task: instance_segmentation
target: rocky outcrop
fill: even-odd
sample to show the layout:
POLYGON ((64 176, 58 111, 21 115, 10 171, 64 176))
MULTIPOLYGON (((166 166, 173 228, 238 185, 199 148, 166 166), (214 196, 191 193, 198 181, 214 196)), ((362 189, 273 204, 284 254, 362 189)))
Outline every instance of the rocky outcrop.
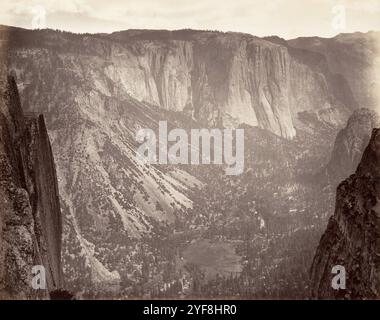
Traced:
POLYGON ((360 161, 364 151, 368 144, 370 139, 372 130, 380 125, 380 120, 378 114, 374 111, 367 109, 360 109, 355 111, 348 121, 346 127, 339 132, 336 138, 330 161, 324 169, 322 173, 329 182, 336 186, 340 181, 354 172, 360 161))
POLYGON ((332 299, 336 298, 357 299, 367 299, 380 298, 380 204, 380 129, 375 129, 369 144, 355 173, 339 185, 337 192, 335 213, 330 219, 326 231, 322 237, 315 256, 311 270, 311 294, 313 298, 321 298, 332 299), (332 269, 336 264, 344 267, 346 271, 346 289, 334 290, 332 286, 332 269))
POLYGON ((13 78, 1 80, 0 87, 1 91, 0 102, 0 297, 7 299, 17 298, 22 299, 49 298, 49 292, 62 287, 61 245, 62 225, 57 182, 54 161, 43 116, 32 114, 24 115, 21 108, 16 84, 13 78), (32 288, 33 266, 45 266, 47 290, 37 290, 32 288))

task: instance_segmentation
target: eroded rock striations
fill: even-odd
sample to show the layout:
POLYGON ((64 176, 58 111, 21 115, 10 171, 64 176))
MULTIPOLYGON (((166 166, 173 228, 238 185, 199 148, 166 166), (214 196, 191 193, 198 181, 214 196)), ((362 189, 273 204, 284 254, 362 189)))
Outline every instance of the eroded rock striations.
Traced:
POLYGON ((326 232, 322 237, 314 259, 311 271, 311 279, 312 283, 311 294, 313 298, 324 298, 328 299, 339 298, 355 299, 380 298, 380 177, 380 129, 374 129, 370 142, 355 173, 339 185, 337 192, 335 214, 330 218, 326 232), (336 264, 345 267, 347 277, 345 290, 334 290, 331 285, 333 276, 332 269, 336 264))
MULTIPOLYGON (((3 33, 9 36, 10 64, 17 73, 22 96, 28 97, 25 107, 30 103, 36 108, 34 102, 43 98, 36 94, 42 88, 35 88, 31 91, 34 80, 44 85, 44 94, 59 83, 65 83, 65 92, 73 91, 76 101, 72 105, 90 103, 95 105, 98 100, 112 97, 122 101, 131 97, 137 100, 163 109, 187 113, 211 126, 221 125, 236 126, 243 123, 262 128, 289 139, 295 137, 299 112, 309 111, 317 113, 323 120, 334 125, 343 125, 357 105, 356 100, 345 78, 340 74, 332 72, 327 60, 323 54, 289 46, 285 40, 263 39, 246 34, 187 30, 169 31, 130 30, 106 35, 75 35, 47 30, 39 32, 11 28, 3 33), (91 95, 88 89, 87 84, 91 84, 91 95)), ((45 104, 44 109, 54 107, 45 104)))
POLYGON ((22 299, 48 298, 51 291, 61 287, 62 283, 61 252, 61 241, 62 225, 57 182, 54 161, 44 120, 43 115, 28 114, 24 115, 20 103, 16 84, 13 78, 6 79, 2 78, 0 84, 0 228, 0 297, 7 299, 17 298, 22 299), (32 288, 31 282, 34 275, 31 268, 36 265, 45 266, 47 290, 36 290, 32 288))

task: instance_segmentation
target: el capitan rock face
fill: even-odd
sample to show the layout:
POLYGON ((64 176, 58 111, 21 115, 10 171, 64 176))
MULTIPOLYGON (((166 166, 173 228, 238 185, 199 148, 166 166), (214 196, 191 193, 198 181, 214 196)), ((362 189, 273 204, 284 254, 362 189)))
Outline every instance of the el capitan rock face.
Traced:
POLYGON ((62 223, 54 161, 43 116, 32 114, 24 115, 21 108, 16 84, 13 78, 4 79, 4 74, 1 74, 0 87, 1 92, 0 101, 0 297, 7 299, 24 299, 49 298, 49 293, 63 285, 61 258, 62 223), (32 288, 32 266, 41 265, 45 267, 47 290, 36 290, 32 288))
MULTIPOLYGON (((16 72, 24 70, 27 64, 30 72, 17 74, 22 89, 31 90, 31 81, 41 80, 40 86, 45 82, 47 87, 62 83, 64 79, 72 79, 70 86, 76 86, 78 91, 85 89, 84 84, 91 84, 93 93, 89 98, 94 98, 98 94, 123 100, 128 97, 167 110, 184 112, 209 125, 219 125, 236 126, 243 123, 262 128, 286 138, 295 138, 298 112, 307 111, 315 112, 328 123, 343 125, 357 104, 346 79, 331 71, 324 56, 311 51, 291 47, 287 44, 262 39, 245 34, 185 30, 179 31, 128 31, 105 35, 76 35, 48 30, 37 32, 15 29, 1 32, 10 39, 9 50, 14 54, 9 62, 16 72), (40 77, 49 73, 49 79, 40 77)), ((31 104, 35 97, 35 90, 26 96, 31 104)))
POLYGON ((337 192, 335 213, 330 219, 326 231, 322 237, 314 259, 311 271, 311 294, 313 298, 324 298, 371 299, 380 297, 380 259, 380 211, 379 207, 380 191, 380 129, 374 129, 369 144, 355 173, 339 185, 337 192), (345 267, 347 276, 346 285, 346 290, 334 290, 331 285, 331 281, 334 275, 330 272, 335 264, 345 267))

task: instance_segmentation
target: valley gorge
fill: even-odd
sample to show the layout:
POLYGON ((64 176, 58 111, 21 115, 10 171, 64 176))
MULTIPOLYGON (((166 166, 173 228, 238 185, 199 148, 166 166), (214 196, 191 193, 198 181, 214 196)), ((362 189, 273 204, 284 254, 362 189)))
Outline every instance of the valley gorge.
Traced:
MULTIPOLYGON (((321 296, 327 291, 325 276, 319 269, 334 262, 324 260, 325 247, 340 236, 329 219, 334 212, 335 187, 354 172, 370 139, 372 129, 378 127, 377 102, 368 85, 375 83, 374 60, 378 53, 377 32, 342 34, 332 38, 303 38, 287 40, 276 37, 260 38, 241 33, 188 30, 130 30, 106 34, 79 34, 50 30, 31 30, 0 26, 1 68, 15 79, 25 120, 44 139, 44 148, 48 149, 45 125, 51 142, 57 174, 57 187, 47 188, 42 181, 40 192, 51 199, 42 200, 42 205, 51 206, 54 217, 45 227, 47 248, 39 259, 50 258, 52 287, 60 287, 63 277, 66 286, 80 298, 189 297, 293 298, 299 299, 321 296), (134 136, 140 128, 150 128, 157 132, 159 121, 167 120, 169 128, 243 128, 245 132, 245 169, 241 175, 226 177, 223 166, 159 165, 146 166, 136 160, 137 143, 134 136), (58 260, 62 235, 62 262, 58 260), (327 231, 318 248, 318 242, 327 227, 327 231), (308 272, 313 262, 312 281, 308 272), (59 191, 60 205, 55 202, 59 191)), ((55 187, 52 163, 48 152, 42 152, 41 159, 48 181, 55 187)), ((344 217, 338 222, 350 229, 344 217)), ((22 186, 29 194, 33 188, 22 186)), ((360 294, 352 293, 351 297, 360 298, 360 294)), ((338 243, 350 242, 352 237, 338 243)))

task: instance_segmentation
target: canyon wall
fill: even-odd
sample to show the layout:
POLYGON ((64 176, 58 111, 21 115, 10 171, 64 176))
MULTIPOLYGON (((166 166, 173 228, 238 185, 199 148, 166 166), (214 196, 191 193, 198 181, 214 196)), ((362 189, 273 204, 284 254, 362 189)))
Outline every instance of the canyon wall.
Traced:
POLYGON ((49 298, 51 291, 62 287, 61 248, 62 222, 59 200, 58 187, 53 156, 43 116, 36 114, 24 114, 21 108, 16 84, 13 78, 6 79, 2 74, 0 85, 1 94, 0 99, 0 297, 6 299, 22 299, 49 298), (32 268, 37 265, 45 266, 47 290, 35 290, 32 286, 32 268))
POLYGON ((327 228, 320 241, 311 270, 311 298, 324 299, 378 299, 380 295, 380 273, 379 269, 380 263, 380 208, 379 204, 380 192, 380 129, 374 129, 368 146, 355 173, 339 185, 337 192, 335 214, 330 218, 327 228), (346 289, 334 290, 332 286, 332 280, 334 276, 332 269, 336 264, 344 267, 346 271, 346 289))
MULTIPOLYGON (((324 121, 333 125, 343 125, 351 113, 358 105, 346 78, 332 70, 326 57, 322 54, 301 48, 293 48, 285 40, 272 38, 264 39, 245 34, 186 30, 178 31, 127 31, 106 35, 77 35, 46 30, 36 32, 12 28, 2 34, 7 34, 11 56, 10 64, 17 74, 20 90, 25 90, 25 108, 29 103, 36 109, 42 99, 47 103, 39 107, 51 111, 50 100, 46 95, 49 89, 63 83, 63 79, 71 79, 69 86, 74 86, 83 93, 76 95, 76 103, 84 103, 80 99, 98 99, 99 95, 120 100, 131 98, 167 110, 183 112, 212 126, 237 126, 244 123, 266 129, 285 138, 294 138, 298 121, 298 113, 307 111, 315 113, 324 121)), ((72 103, 70 108, 76 108, 72 103)))

